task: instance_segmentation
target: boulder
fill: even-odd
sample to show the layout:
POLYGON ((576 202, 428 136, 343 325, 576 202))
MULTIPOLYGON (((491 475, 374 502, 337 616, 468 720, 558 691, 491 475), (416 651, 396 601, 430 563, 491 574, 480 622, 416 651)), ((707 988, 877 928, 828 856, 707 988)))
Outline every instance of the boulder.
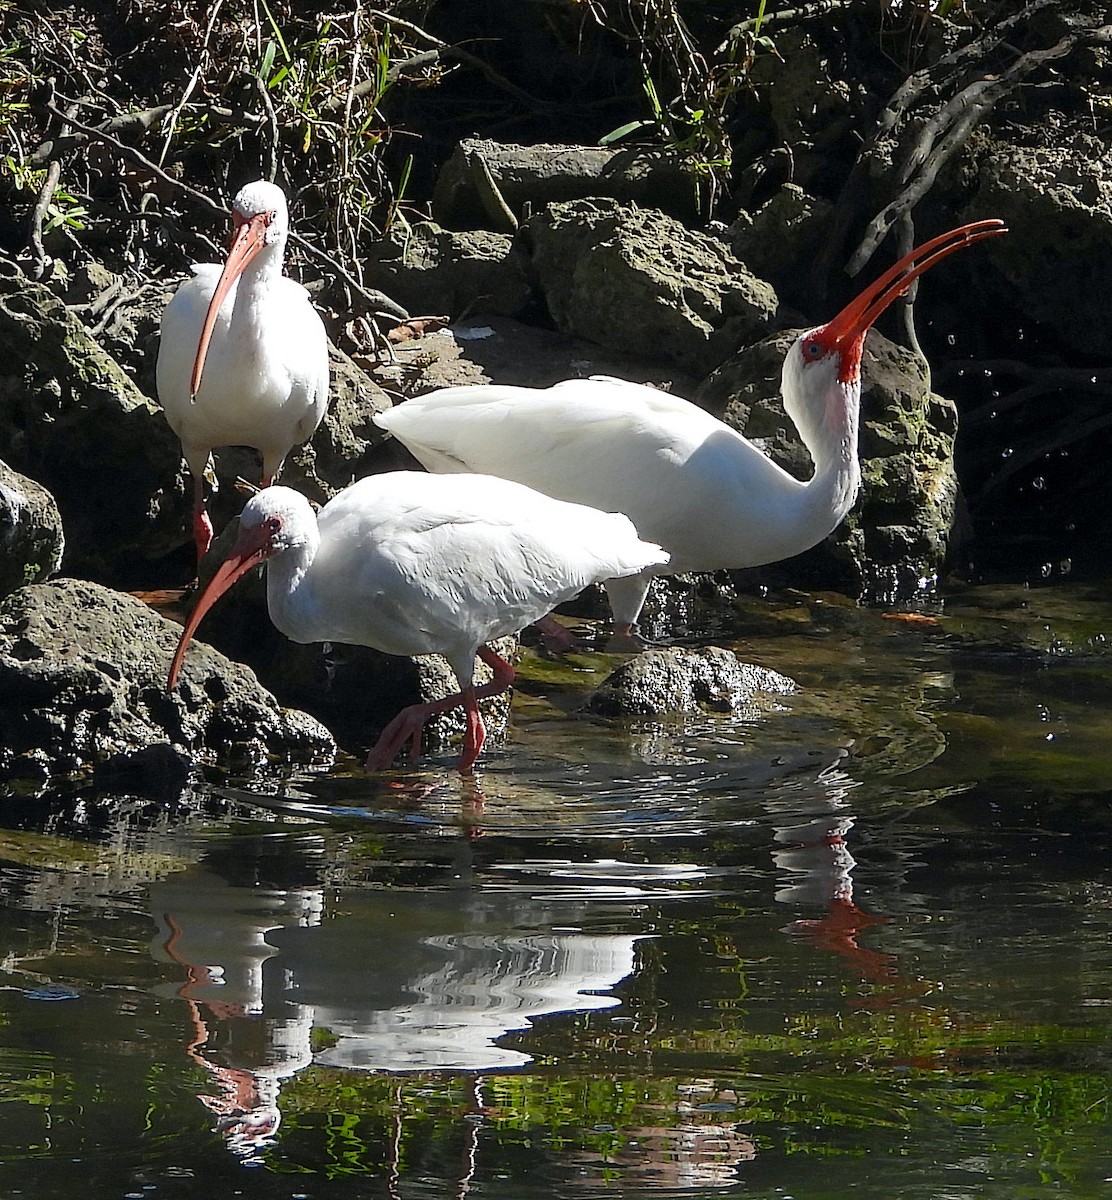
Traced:
POLYGON ((10 262, 0 262, 0 440, 6 460, 14 469, 38 481, 55 497, 66 531, 66 569, 115 579, 129 561, 159 557, 181 540, 184 493, 179 446, 157 406, 142 394, 117 363, 96 343, 82 324, 49 289, 22 276, 10 262))
POLYGON ((809 196, 796 184, 786 183, 769 200, 752 214, 742 211, 728 230, 731 251, 753 273, 772 284, 783 301, 804 308, 811 299, 812 279, 806 264, 812 263, 821 253, 830 227, 833 205, 828 201, 809 196))
POLYGON ((436 221, 455 229, 491 228, 506 232, 506 216, 491 196, 483 174, 488 174, 514 218, 520 222, 550 203, 602 197, 662 210, 681 220, 696 219, 696 188, 679 152, 671 148, 643 146, 623 147, 550 144, 514 145, 479 139, 463 139, 440 170, 432 197, 432 210, 436 221))
POLYGON ((673 362, 701 378, 739 348, 768 333, 779 303, 771 285, 753 275, 720 238, 690 230, 661 211, 606 201, 586 200, 552 205, 529 221, 525 228, 537 280, 553 320, 561 331, 605 345, 608 349, 673 362))
POLYGON ((1010 286, 1009 296, 1031 319, 1049 326, 1066 346, 1087 357, 1112 354, 1112 173, 1108 168, 1107 144, 1095 135, 1079 135, 1068 145, 1031 147, 997 144, 981 160, 977 195, 962 218, 1002 217, 1011 233, 981 248, 1010 286))
MULTIPOLYGON (((802 586, 835 588, 882 604, 918 594, 931 586, 947 554, 958 489, 953 457, 957 420, 954 403, 931 391, 928 370, 922 359, 871 330, 867 337, 862 362, 862 417, 860 433, 862 488, 857 504, 840 527, 821 546, 784 564, 761 569, 762 578, 802 586)), ((741 352, 705 381, 695 399, 756 443, 799 479, 808 479, 814 470, 811 460, 781 402, 779 390, 782 361, 797 332, 787 331, 741 352)))
POLYGON ((45 488, 0 461, 0 598, 22 586, 50 576, 59 569, 64 549, 64 539, 60 515, 53 497, 45 488))
POLYGON ((798 686, 789 678, 769 669, 742 661, 730 650, 712 646, 698 650, 674 648, 648 650, 633 658, 613 672, 587 700, 585 710, 604 716, 661 715, 667 713, 696 713, 705 711, 755 717, 768 707, 767 697, 792 694, 798 686))
POLYGON ((307 763, 330 763, 336 746, 326 729, 304 713, 282 709, 248 669, 200 642, 191 645, 175 692, 166 692, 166 674, 181 630, 134 597, 85 581, 65 579, 18 589, 0 605, 0 774, 40 776, 81 772, 114 758, 166 741, 184 758, 242 769, 275 758, 307 763))
POLYGON ((367 282, 387 293, 415 316, 444 314, 454 318, 477 310, 514 316, 531 303, 532 293, 527 276, 527 261, 509 234, 484 231, 452 232, 432 222, 421 222, 408 228, 402 240, 382 240, 369 248, 365 264, 367 282))

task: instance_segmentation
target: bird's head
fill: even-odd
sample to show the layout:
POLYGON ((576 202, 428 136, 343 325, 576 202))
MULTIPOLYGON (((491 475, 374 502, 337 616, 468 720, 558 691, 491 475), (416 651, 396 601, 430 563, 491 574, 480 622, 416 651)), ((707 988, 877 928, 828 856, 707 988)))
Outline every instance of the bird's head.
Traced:
POLYGON ((989 219, 966 224, 930 240, 907 254, 867 287, 828 323, 800 334, 790 349, 784 363, 782 392, 786 408, 798 425, 811 405, 822 402, 834 394, 847 398, 859 391, 861 359, 865 336, 878 317, 926 271, 957 250, 1008 231, 1001 220, 989 219))
POLYGON ((267 181, 260 180, 244 186, 234 197, 232 209, 233 235, 233 249, 245 226, 254 229, 260 245, 271 245, 284 240, 288 232, 288 208, 285 196, 281 188, 267 181))
POLYGON ((255 257, 267 247, 276 247, 280 259, 281 249, 288 235, 288 208, 284 194, 279 186, 266 181, 257 181, 241 188, 232 203, 232 237, 225 264, 210 301, 199 341, 191 378, 190 395, 195 397, 199 390, 209 345, 220 309, 232 287, 255 257))
POLYGON ((271 486, 260 491, 250 499, 240 515, 238 532, 235 543, 198 598, 183 631, 170 668, 167 687, 171 691, 175 686, 187 646, 201 620, 214 603, 246 573, 267 560, 310 541, 310 527, 315 525, 315 518, 308 501, 298 492, 282 486, 271 486))

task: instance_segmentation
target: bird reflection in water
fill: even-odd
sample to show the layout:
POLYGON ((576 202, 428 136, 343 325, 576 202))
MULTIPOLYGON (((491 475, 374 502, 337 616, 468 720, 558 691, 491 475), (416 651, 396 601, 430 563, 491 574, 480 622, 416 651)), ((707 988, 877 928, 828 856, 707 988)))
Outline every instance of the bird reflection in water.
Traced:
POLYGON ((259 1162, 261 1153, 275 1142, 281 1119, 279 1095, 282 1084, 311 1062, 312 1008, 288 1003, 264 1005, 263 963, 278 952, 266 940, 266 933, 284 924, 314 924, 319 922, 323 895, 317 888, 267 893, 249 898, 267 911, 245 912, 243 892, 204 872, 198 879, 153 885, 151 900, 161 908, 160 933, 151 947, 156 958, 178 964, 185 971, 185 981, 170 988, 187 1006, 192 1034, 185 1048, 188 1057, 207 1072, 216 1085, 216 1093, 199 1093, 198 1098, 216 1118, 215 1126, 230 1150, 248 1165, 259 1162))
POLYGON ((901 980, 896 956, 859 944, 857 935, 873 926, 887 924, 891 918, 867 911, 854 900, 853 870, 857 864, 849 849, 848 839, 857 818, 847 810, 848 796, 857 783, 834 765, 819 774, 826 794, 821 798, 822 811, 785 811, 776 818, 774 863, 784 876, 776 890, 776 901, 795 906, 821 906, 826 910, 820 918, 798 919, 787 927, 787 932, 804 939, 824 952, 835 954, 853 967, 864 981, 892 987, 901 980))

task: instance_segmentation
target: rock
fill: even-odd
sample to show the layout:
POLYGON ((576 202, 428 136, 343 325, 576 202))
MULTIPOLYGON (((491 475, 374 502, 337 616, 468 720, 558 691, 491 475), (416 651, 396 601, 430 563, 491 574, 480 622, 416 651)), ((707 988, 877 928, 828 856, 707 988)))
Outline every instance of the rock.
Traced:
POLYGON ((22 586, 50 576, 59 569, 64 549, 64 540, 61 518, 53 497, 47 490, 0 461, 0 599, 22 586))
MULTIPOLYGON (((882 603, 920 593, 932 583, 946 556, 958 489, 953 457, 957 420, 954 404, 931 391, 926 366, 915 354, 899 347, 874 330, 867 335, 863 357, 862 418, 860 436, 863 486, 857 504, 843 523, 821 546, 784 564, 759 569, 762 578, 809 587, 830 587, 882 603)), ((813 474, 813 463, 783 408, 778 390, 784 356, 796 333, 789 330, 742 352, 712 375, 697 392, 696 400, 755 442, 800 480, 813 474)))
POLYGON ((0 437, 9 465, 39 482, 55 497, 66 530, 66 569, 116 579, 132 560, 160 557, 181 540, 184 493, 179 446, 157 406, 144 395, 49 289, 22 276, 9 264, 0 265, 0 437))
POLYGON ((809 302, 812 285, 809 271, 800 265, 812 263, 822 251, 834 207, 827 201, 808 196, 797 184, 787 183, 769 200, 753 214, 741 212, 728 231, 730 249, 754 274, 769 281, 783 301, 803 307, 809 302))
POLYGON ((702 377, 742 346, 767 333, 779 305, 773 287, 751 273, 718 237, 690 230, 660 211, 602 201, 576 201, 550 206, 525 226, 538 282, 555 323, 564 332, 606 345, 609 349, 653 359, 667 359, 702 377))
POLYGON ((521 221, 550 203, 602 197, 662 210, 681 220, 696 218, 696 189, 679 153, 670 149, 641 146, 621 148, 554 144, 517 145, 477 139, 463 139, 439 171, 432 199, 433 216, 441 224, 458 229, 494 228, 505 232, 504 216, 492 210, 482 178, 482 162, 516 220, 521 221))
POLYGON ((981 248, 1011 286, 1010 297, 1031 318, 1052 328, 1065 345, 1086 356, 1112 354, 1112 173, 1108 169, 1107 144, 1096 136, 1078 135, 1070 145, 1033 147, 996 144, 980 163, 978 194, 962 218, 999 217, 1006 221, 1010 234, 981 248))
POLYGON ((508 234, 483 231, 451 232, 432 222, 421 222, 410 227, 401 241, 385 240, 370 246, 365 264, 367 284, 381 289, 416 316, 446 314, 454 318, 478 310, 514 316, 533 301, 527 274, 527 261, 508 234))
POLYGON ((605 349, 599 345, 505 317, 483 314, 401 344, 396 349, 396 363, 383 365, 376 373, 407 394, 422 394, 437 388, 470 384, 496 383, 545 388, 566 379, 608 374, 689 394, 696 381, 669 364, 648 361, 605 349))
POLYGON ((792 694, 798 686, 790 679, 774 671, 740 660, 734 652, 714 646, 699 650, 672 648, 644 651, 614 671, 584 704, 587 711, 604 716, 629 716, 708 711, 756 717, 762 710, 761 697, 792 694))
POLYGON ((163 742, 192 759, 243 768, 273 757, 308 763, 329 763, 336 749, 332 737, 317 721, 303 713, 285 710, 261 687, 249 669, 227 659, 203 643, 191 644, 176 691, 166 693, 166 673, 181 630, 133 597, 86 581, 66 579, 22 588, 0 603, 0 773, 21 775, 47 769, 52 774, 69 774, 163 742))

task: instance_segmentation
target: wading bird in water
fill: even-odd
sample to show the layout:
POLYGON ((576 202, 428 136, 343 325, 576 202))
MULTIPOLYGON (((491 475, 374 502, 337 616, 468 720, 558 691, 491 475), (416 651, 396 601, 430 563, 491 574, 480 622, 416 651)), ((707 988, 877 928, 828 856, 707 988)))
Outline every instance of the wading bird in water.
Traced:
POLYGON ((416 756, 422 729, 430 715, 461 706, 466 712, 466 733, 458 770, 468 772, 481 751, 486 734, 477 701, 509 689, 515 669, 486 644, 520 630, 590 584, 666 564, 667 553, 641 540, 627 517, 553 499, 514 482, 486 476, 438 476, 417 472, 396 472, 366 477, 345 489, 315 515, 306 498, 287 487, 271 486, 251 497, 241 514, 237 541, 195 604, 172 662, 167 687, 174 688, 192 632, 213 602, 253 566, 267 563, 267 599, 270 617, 280 631, 297 643, 325 641, 367 646, 395 655, 443 654, 458 679, 460 691, 442 700, 407 707, 390 722, 367 758, 367 769, 385 769, 409 741, 416 756), (476 687, 473 679, 476 655, 493 670, 493 681, 476 687))
POLYGON ((925 243, 898 261, 827 324, 802 333, 789 349, 782 369, 782 400, 814 462, 813 478, 803 483, 779 467, 750 441, 697 406, 644 385, 603 377, 565 381, 547 389, 494 385, 455 386, 408 400, 373 418, 433 473, 482 472, 516 480, 547 494, 630 516, 641 536, 666 548, 671 560, 630 576, 606 581, 617 639, 630 639, 653 575, 751 567, 791 557, 817 544, 839 525, 855 501, 861 478, 858 454, 861 356, 865 335, 874 322, 920 275, 957 250, 1006 231, 1000 220, 983 220, 962 226, 925 243))
POLYGON ((204 472, 213 447, 242 444, 257 449, 262 457, 262 484, 269 486, 290 450, 311 437, 326 411, 329 382, 328 349, 325 329, 304 288, 283 274, 283 260, 289 225, 286 198, 279 187, 263 180, 242 187, 232 203, 233 239, 225 264, 196 264, 193 277, 178 289, 163 313, 156 377, 158 394, 169 423, 179 438, 193 482, 193 525, 198 561, 208 549, 214 530, 205 504, 204 472))

